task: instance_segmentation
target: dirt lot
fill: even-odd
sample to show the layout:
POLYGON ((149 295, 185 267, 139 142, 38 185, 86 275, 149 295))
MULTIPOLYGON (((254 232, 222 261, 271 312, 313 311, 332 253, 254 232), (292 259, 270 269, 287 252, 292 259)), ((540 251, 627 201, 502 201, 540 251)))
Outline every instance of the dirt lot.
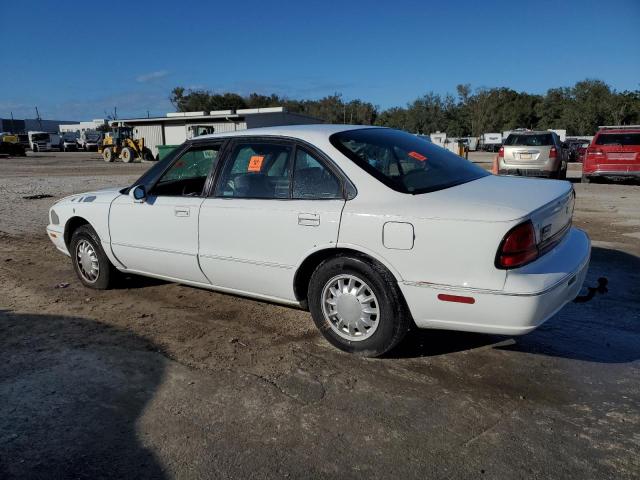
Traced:
POLYGON ((98 187, 131 183, 148 165, 104 164, 96 155, 78 154, 43 154, 23 159, 0 159, 0 478, 262 478, 266 477, 415 478, 639 478, 640 469, 640 185, 576 185, 578 199, 575 223, 589 232, 594 246, 588 285, 601 276, 609 278, 609 292, 583 304, 571 304, 531 335, 516 338, 436 331, 416 332, 385 359, 364 359, 344 354, 330 347, 315 330, 308 313, 172 284, 131 278, 120 289, 103 292, 84 290, 75 278, 69 259, 56 252, 44 234, 47 209, 56 198, 98 187), (28 200, 22 197, 47 193, 55 198, 28 200))

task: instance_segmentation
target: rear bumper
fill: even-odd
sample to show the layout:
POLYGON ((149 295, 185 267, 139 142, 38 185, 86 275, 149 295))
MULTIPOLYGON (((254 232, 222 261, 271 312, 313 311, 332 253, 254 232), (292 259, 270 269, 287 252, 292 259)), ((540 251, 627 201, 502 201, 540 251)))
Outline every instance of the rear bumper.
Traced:
POLYGON ((640 170, 596 170, 591 172, 587 171, 584 172, 584 176, 589 177, 610 177, 633 178, 640 178, 640 170))
POLYGON ((553 172, 541 169, 525 168, 503 168, 499 170, 499 175, 523 176, 528 177, 534 177, 549 178, 554 176, 556 172, 553 172))
POLYGON ((418 328, 434 328, 496 334, 519 335, 528 333, 542 324, 578 295, 587 274, 590 256, 590 240, 584 231, 572 228, 560 244, 538 260, 522 268, 509 271, 504 289, 497 291, 430 284, 426 282, 403 282, 400 286, 418 328), (474 303, 457 303, 439 300, 439 294, 445 294, 472 298, 474 303))

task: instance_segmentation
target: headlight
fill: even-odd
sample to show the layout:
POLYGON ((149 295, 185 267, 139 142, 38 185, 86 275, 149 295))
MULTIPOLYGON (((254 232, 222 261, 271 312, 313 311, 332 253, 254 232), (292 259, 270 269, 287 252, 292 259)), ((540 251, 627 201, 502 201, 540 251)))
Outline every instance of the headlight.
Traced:
POLYGON ((50 220, 51 224, 55 225, 59 225, 59 218, 55 210, 51 209, 50 212, 50 220))

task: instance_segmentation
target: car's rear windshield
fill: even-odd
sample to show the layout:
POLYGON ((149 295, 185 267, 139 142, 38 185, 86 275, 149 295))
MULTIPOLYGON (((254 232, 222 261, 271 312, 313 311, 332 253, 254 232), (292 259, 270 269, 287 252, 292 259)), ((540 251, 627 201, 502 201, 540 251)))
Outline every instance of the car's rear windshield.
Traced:
POLYGON ((488 175, 486 171, 457 155, 409 133, 385 128, 365 128, 335 133, 330 138, 331 144, 359 166, 386 185, 399 192, 414 194, 430 192, 469 182, 488 175))
POLYGON ((636 146, 640 145, 640 133, 606 133, 598 135, 595 144, 598 145, 609 145, 636 146))
POLYGON ((510 134, 505 141, 503 145, 514 146, 549 146, 553 145, 553 139, 552 134, 510 134))

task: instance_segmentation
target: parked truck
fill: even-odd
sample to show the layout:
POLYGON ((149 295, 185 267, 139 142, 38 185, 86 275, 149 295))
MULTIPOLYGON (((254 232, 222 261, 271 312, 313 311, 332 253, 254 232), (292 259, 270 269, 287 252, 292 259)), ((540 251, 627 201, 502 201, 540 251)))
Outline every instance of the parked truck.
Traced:
POLYGON ((38 131, 29 131, 28 134, 29 143, 29 147, 33 152, 50 151, 51 149, 51 144, 50 135, 48 132, 38 131))

